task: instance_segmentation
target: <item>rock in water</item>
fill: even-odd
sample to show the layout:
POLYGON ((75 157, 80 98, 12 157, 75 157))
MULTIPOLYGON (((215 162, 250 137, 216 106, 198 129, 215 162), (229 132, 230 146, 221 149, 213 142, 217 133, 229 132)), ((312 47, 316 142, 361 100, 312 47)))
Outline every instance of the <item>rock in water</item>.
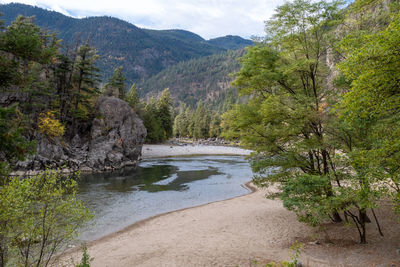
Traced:
POLYGON ((92 122, 90 132, 82 136, 76 135, 70 140, 60 140, 56 138, 50 139, 41 134, 36 134, 37 146, 37 151, 35 155, 22 162, 17 163, 17 170, 22 170, 26 171, 31 170, 42 170, 47 167, 52 168, 67 168, 71 170, 94 171, 101 171, 117 169, 122 167, 135 165, 136 161, 140 159, 141 155, 142 146, 145 140, 147 132, 142 121, 126 102, 120 99, 113 97, 100 97, 96 105, 97 111, 97 116, 92 122))
POLYGON ((140 158, 142 146, 146 136, 146 130, 143 123, 126 102, 114 97, 101 97, 98 101, 97 105, 98 111, 98 116, 94 119, 91 130, 88 155, 86 165, 91 168, 99 170, 103 170, 120 168, 129 165, 133 165, 140 158))

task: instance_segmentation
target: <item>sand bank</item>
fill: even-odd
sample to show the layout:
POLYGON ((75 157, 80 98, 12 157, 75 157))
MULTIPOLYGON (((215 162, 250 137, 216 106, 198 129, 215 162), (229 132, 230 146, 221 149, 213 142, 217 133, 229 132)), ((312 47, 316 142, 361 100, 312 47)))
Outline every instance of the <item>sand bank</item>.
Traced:
MULTIPOLYGON (((373 224, 369 225, 369 243, 365 245, 357 244, 357 236, 354 230, 343 225, 337 226, 327 225, 328 237, 323 232, 298 222, 294 214, 286 210, 278 200, 269 200, 264 197, 266 191, 260 190, 249 195, 157 216, 135 224, 123 230, 89 244, 88 249, 90 256, 95 258, 90 266, 249 266, 254 259, 263 262, 270 260, 284 260, 290 257, 290 245, 297 241, 305 243, 305 247, 300 258, 305 266, 400 266, 400 256, 395 252, 400 245, 399 225, 391 226, 395 219, 384 215, 388 211, 380 210, 381 222, 386 232, 386 237, 382 238, 377 235, 373 224)), ((75 252, 65 256, 64 261, 72 257, 79 260, 80 252, 75 252)))
MULTIPOLYGON (((266 190, 259 189, 248 195, 244 196, 160 215, 134 224, 123 230, 88 244, 88 252, 94 259, 91 266, 231 266, 250 266, 254 259, 261 263, 290 259, 290 247, 295 241, 305 243, 300 259, 304 266, 400 266, 400 227, 388 204, 377 210, 385 237, 379 236, 373 223, 368 225, 368 244, 362 245, 358 244, 358 236, 356 230, 343 224, 328 224, 319 229, 310 227, 298 222, 294 213, 285 209, 280 200, 265 199, 266 190)), ((220 151, 213 148, 184 146, 178 147, 146 145, 143 150, 143 158, 154 157, 201 154, 206 154, 212 150, 217 154, 226 154, 232 151, 238 151, 233 148, 217 147, 220 151)), ((64 264, 73 257, 76 263, 81 256, 81 251, 64 254, 62 260, 64 264)))
POLYGON ((243 149, 236 147, 219 146, 201 145, 184 145, 180 146, 174 145, 144 145, 142 149, 142 158, 166 157, 177 156, 202 155, 245 155, 243 156, 249 155, 252 151, 243 149))

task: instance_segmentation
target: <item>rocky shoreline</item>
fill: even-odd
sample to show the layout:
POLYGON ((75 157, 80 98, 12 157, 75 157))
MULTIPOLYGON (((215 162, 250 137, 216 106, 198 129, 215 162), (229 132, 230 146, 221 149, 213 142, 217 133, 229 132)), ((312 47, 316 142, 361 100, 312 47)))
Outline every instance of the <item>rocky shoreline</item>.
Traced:
POLYGON ((192 145, 201 145, 222 146, 229 146, 238 147, 240 143, 231 142, 221 138, 216 138, 200 139, 180 138, 173 138, 167 141, 166 140, 166 144, 181 146, 192 145))
POLYGON ((85 172, 98 172, 109 171, 122 168, 128 166, 135 166, 141 157, 142 146, 146 137, 146 130, 142 121, 127 103, 115 97, 100 97, 96 103, 97 115, 93 120, 89 131, 85 134, 77 134, 70 140, 51 138, 39 133, 36 134, 37 149, 36 154, 29 157, 24 161, 17 163, 16 170, 11 174, 16 175, 33 175, 39 173, 47 168, 58 169, 66 173, 78 171, 85 172))
POLYGON ((157 145, 144 145, 142 152, 142 159, 149 158, 171 157, 182 156, 207 155, 235 155, 246 156, 250 155, 251 151, 237 147, 232 146, 216 145, 189 144, 180 145, 165 144, 161 144, 157 145))

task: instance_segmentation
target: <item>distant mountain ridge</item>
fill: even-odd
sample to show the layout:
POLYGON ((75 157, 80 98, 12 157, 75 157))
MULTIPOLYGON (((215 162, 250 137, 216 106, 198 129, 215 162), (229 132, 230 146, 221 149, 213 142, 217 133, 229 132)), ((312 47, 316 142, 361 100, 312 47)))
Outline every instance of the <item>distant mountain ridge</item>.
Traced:
POLYGON ((194 108, 200 99, 204 102, 208 103, 214 108, 219 108, 223 103, 226 95, 232 92, 232 88, 231 83, 234 78, 231 74, 238 71, 240 68, 239 57, 243 56, 245 52, 244 48, 239 50, 231 50, 217 54, 212 55, 205 57, 193 59, 170 66, 148 79, 143 83, 139 84, 140 89, 139 93, 141 97, 148 98, 152 96, 157 96, 165 88, 169 88, 172 97, 176 100, 174 103, 183 102, 194 108))
POLYGON ((79 19, 69 17, 57 12, 22 4, 13 3, 0 5, 0 12, 4 15, 0 18, 8 25, 19 15, 28 16, 35 16, 35 22, 38 26, 57 32, 64 45, 74 46, 78 37, 83 42, 90 38, 90 44, 96 48, 100 56, 99 65, 105 80, 112 75, 113 69, 123 65, 124 73, 130 82, 143 82, 149 77, 158 73, 167 67, 181 62, 223 52, 230 49, 242 48, 249 45, 251 41, 242 38, 238 36, 227 36, 206 41, 201 36, 185 30, 154 30, 142 29, 128 22, 116 18, 104 16, 100 17, 91 17, 79 19))
POLYGON ((240 49, 246 46, 250 46, 254 43, 250 40, 247 40, 242 38, 238 36, 227 35, 227 36, 211 39, 207 42, 215 46, 222 48, 231 50, 235 50, 240 49))

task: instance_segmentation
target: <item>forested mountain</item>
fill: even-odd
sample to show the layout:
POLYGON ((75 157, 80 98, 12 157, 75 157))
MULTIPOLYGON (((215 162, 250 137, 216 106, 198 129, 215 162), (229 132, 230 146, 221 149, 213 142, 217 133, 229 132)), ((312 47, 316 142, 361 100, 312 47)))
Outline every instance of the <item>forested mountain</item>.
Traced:
POLYGON ((165 30, 161 31, 141 29, 130 23, 119 19, 105 16, 77 19, 52 11, 27 5, 13 3, 0 6, 0 11, 3 15, 2 18, 8 26, 18 15, 29 16, 35 16, 35 23, 42 28, 57 32, 59 38, 63 40, 63 44, 73 50, 78 39, 83 43, 90 38, 90 45, 96 48, 101 57, 98 64, 104 80, 111 76, 113 70, 119 66, 123 66, 124 73, 128 81, 139 82, 171 65, 194 58, 206 56, 224 51, 228 48, 233 49, 233 45, 228 45, 224 42, 207 41, 195 34, 184 30, 165 30))
POLYGON ((154 96, 158 94, 165 88, 169 88, 172 96, 177 102, 181 101, 193 107, 200 99, 215 106, 221 104, 227 91, 231 86, 230 84, 233 78, 230 74, 239 70, 240 66, 238 59, 246 51, 242 50, 235 50, 196 59, 192 59, 169 67, 148 79, 143 83, 138 85, 140 86, 139 94, 144 97, 154 96))
POLYGON ((213 45, 223 48, 227 49, 234 50, 246 47, 246 46, 250 46, 254 43, 250 40, 245 39, 238 36, 227 35, 227 36, 210 39, 208 42, 213 45))

